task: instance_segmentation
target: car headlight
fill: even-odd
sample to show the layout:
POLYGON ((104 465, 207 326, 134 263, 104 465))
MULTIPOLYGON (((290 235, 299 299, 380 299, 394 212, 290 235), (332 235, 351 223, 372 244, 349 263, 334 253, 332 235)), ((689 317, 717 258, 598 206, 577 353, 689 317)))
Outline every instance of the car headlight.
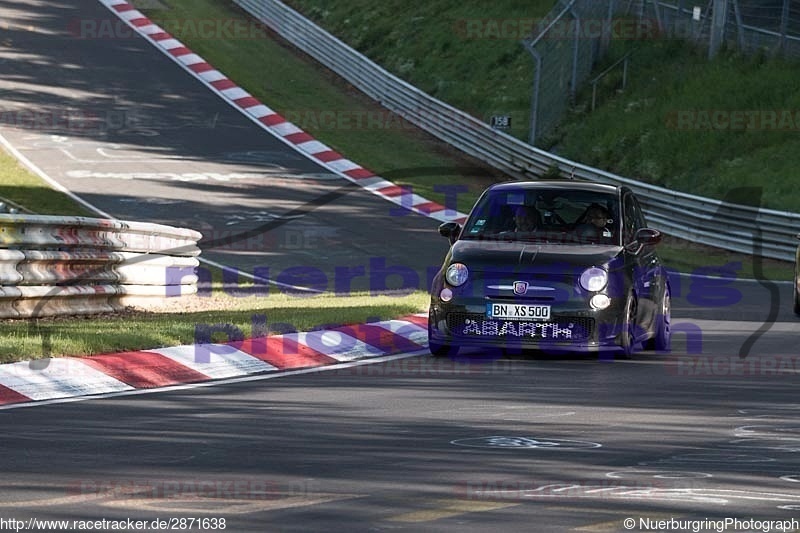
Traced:
POLYGON ((608 282, 608 273, 604 268, 592 267, 583 272, 580 277, 580 284, 586 291, 596 292, 605 288, 608 282))
POLYGON ((459 263, 454 263, 447 268, 445 277, 448 283, 453 286, 456 287, 463 285, 467 281, 469 273, 466 265, 459 263))

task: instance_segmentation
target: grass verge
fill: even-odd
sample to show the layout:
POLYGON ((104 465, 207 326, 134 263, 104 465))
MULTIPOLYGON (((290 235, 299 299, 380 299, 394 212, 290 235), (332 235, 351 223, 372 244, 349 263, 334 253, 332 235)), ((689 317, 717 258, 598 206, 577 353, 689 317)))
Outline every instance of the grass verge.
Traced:
MULTIPOLYGON (((429 296, 422 292, 396 296, 358 293, 344 297, 327 294, 310 297, 296 297, 278 293, 265 296, 231 297, 216 286, 211 295, 183 299, 172 308, 159 312, 132 311, 116 315, 80 317, 58 317, 33 320, 5 320, 0 331, 0 363, 54 356, 78 356, 193 344, 198 341, 197 328, 216 327, 246 338, 258 335, 311 330, 395 318, 399 316, 427 311, 429 296)), ((229 340, 228 334, 218 333, 212 336, 213 342, 225 342, 229 340)))
POLYGON ((71 216, 78 216, 97 217, 95 213, 89 211, 79 204, 75 203, 70 197, 52 188, 40 178, 26 169, 11 155, 0 149, 0 200, 7 199, 40 214, 71 216))

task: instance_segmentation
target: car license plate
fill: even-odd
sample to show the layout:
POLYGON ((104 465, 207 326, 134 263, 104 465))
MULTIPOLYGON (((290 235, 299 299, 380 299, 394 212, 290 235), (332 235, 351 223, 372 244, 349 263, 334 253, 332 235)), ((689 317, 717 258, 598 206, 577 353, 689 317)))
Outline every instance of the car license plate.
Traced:
POLYGON ((497 319, 534 321, 550 319, 550 305, 544 305, 513 304, 495 303, 490 303, 487 303, 487 317, 497 319))

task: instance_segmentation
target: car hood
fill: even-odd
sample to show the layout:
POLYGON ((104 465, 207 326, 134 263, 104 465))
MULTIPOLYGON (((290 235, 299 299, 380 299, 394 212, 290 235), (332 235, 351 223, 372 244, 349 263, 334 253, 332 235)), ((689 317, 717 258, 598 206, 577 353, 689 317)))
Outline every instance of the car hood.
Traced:
POLYGON ((622 254, 623 248, 619 246, 560 244, 547 244, 526 242, 482 241, 459 240, 452 246, 450 263, 457 262, 465 264, 472 272, 506 270, 531 270, 539 272, 558 271, 563 272, 564 267, 585 268, 590 266, 611 265, 622 254))

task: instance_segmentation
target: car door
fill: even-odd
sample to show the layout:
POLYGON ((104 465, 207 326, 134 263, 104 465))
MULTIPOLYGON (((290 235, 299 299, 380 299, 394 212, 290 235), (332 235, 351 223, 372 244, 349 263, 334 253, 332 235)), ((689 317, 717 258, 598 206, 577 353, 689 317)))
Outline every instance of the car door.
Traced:
POLYGON ((628 251, 633 268, 632 282, 637 298, 637 325, 647 331, 653 331, 658 307, 656 303, 663 290, 662 266, 655 245, 639 246, 635 245, 636 233, 639 229, 648 227, 642 210, 633 193, 627 192, 623 198, 623 243, 628 251))

